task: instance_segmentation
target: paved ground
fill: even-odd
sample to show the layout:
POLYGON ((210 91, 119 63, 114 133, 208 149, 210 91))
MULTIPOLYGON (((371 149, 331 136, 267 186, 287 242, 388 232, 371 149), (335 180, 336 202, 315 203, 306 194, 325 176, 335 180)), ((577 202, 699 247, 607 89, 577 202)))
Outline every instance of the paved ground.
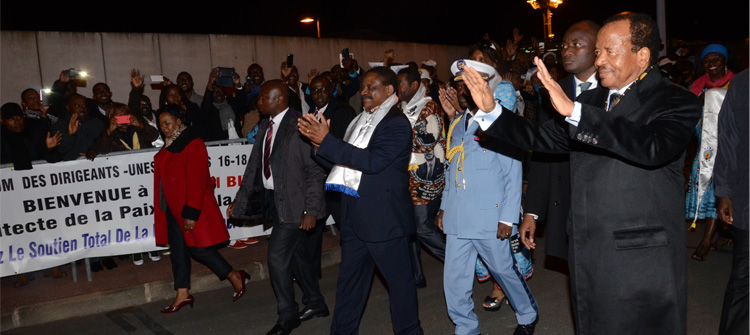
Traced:
MULTIPOLYGON (((172 297, 168 260, 151 264, 148 258, 142 267, 132 266, 132 262, 120 262, 120 269, 98 273, 93 282, 69 283, 69 279, 54 280, 37 275, 37 279, 25 288, 13 289, 10 278, 2 279, 2 334, 232 334, 265 334, 276 321, 275 302, 269 281, 265 280, 264 253, 266 240, 258 244, 243 250, 222 250, 230 262, 252 270, 255 278, 249 285, 249 293, 238 302, 231 303, 232 290, 226 282, 219 282, 200 265, 194 267, 193 292, 196 300, 194 309, 186 308, 176 314, 162 315, 157 312, 169 303, 172 297), (103 290, 30 303, 44 296, 70 295, 95 286, 103 290), (104 289, 106 280, 116 278, 135 280, 128 285, 122 281, 113 288, 104 289)), ((704 263, 688 260, 703 229, 699 226, 699 233, 689 233, 685 256, 688 261, 688 335, 715 334, 718 327, 722 298, 731 263, 731 247, 711 254, 704 263)), ((535 276, 528 282, 541 311, 536 334, 573 334, 573 323, 569 306, 567 277, 562 273, 545 268, 545 261, 542 250, 536 252, 535 276)), ((442 264, 425 254, 424 259, 428 283, 427 288, 419 290, 420 318, 426 334, 453 334, 453 326, 447 315, 442 288, 442 264)), ((359 333, 364 335, 392 334, 387 292, 381 281, 375 279, 359 333)), ((483 332, 487 334, 511 334, 516 324, 512 310, 507 306, 496 312, 487 312, 481 309, 481 301, 491 288, 490 284, 476 284, 474 297, 483 332)), ((324 251, 324 267, 321 288, 330 308, 334 306, 338 253, 337 238, 327 233, 324 251)), ((331 317, 306 321, 294 334, 328 334, 331 317)), ((543 238, 537 244, 543 246, 543 238)))

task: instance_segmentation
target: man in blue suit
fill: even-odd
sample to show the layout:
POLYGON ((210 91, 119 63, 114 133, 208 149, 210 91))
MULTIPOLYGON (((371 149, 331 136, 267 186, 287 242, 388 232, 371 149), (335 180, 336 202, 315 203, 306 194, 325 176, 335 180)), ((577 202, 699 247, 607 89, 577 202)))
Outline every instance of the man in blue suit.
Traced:
MULTIPOLYGON (((448 314, 456 325, 455 334, 480 334, 479 324, 471 296, 474 282, 474 266, 478 254, 482 259, 507 296, 516 313, 518 324, 514 334, 533 334, 538 314, 538 308, 522 274, 518 270, 511 250, 510 241, 514 223, 518 223, 521 207, 522 175, 521 161, 510 157, 513 149, 496 140, 484 137, 479 130, 478 124, 471 119, 477 110, 463 82, 459 82, 459 102, 467 107, 465 112, 454 119, 449 129, 447 154, 446 183, 436 223, 446 233, 446 253, 444 273, 444 288, 448 314)), ((452 67, 455 76, 460 77, 463 65, 467 65, 480 71, 487 81, 498 75, 492 67, 482 63, 468 60, 459 60, 452 67)))
POLYGON ((315 157, 319 162, 333 166, 326 182, 326 189, 341 192, 341 239, 342 255, 331 334, 357 334, 361 318, 369 292, 376 265, 388 284, 393 330, 395 334, 422 334, 418 311, 416 287, 409 250, 409 235, 416 233, 410 192, 408 167, 412 148, 412 129, 409 121, 398 107, 396 92, 398 84, 396 74, 386 67, 377 67, 368 71, 363 78, 361 93, 364 111, 351 122, 342 140, 330 134, 326 118, 322 115, 320 122, 311 114, 305 115, 298 123, 300 133, 310 139, 317 148, 315 157))

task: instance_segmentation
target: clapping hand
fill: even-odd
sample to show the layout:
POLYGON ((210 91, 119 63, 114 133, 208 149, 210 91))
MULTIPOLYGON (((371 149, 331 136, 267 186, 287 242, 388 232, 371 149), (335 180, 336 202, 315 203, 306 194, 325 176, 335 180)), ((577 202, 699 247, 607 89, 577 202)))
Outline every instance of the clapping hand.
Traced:
POLYGON ((317 148, 321 144, 323 139, 329 132, 330 121, 326 119, 322 113, 320 116, 321 118, 319 122, 313 114, 309 113, 298 119, 298 124, 299 132, 304 136, 310 139, 311 143, 317 148))
POLYGON ((439 99, 443 109, 451 120, 456 116, 457 112, 461 110, 459 103, 458 104, 457 92, 454 88, 450 87, 447 89, 440 87, 439 90, 439 99))

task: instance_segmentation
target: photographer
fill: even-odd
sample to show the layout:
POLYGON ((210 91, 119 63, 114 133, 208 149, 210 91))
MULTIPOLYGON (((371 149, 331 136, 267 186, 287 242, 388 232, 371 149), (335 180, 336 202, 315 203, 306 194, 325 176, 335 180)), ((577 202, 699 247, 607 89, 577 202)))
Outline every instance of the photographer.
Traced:
POLYGON ((155 128, 145 124, 142 119, 132 114, 128 106, 120 103, 114 103, 110 114, 108 126, 102 133, 94 147, 96 154, 106 154, 112 152, 143 149, 152 147, 151 143, 159 137, 159 133, 155 128))
POLYGON ((239 121, 245 113, 244 100, 236 97, 239 91, 235 88, 241 85, 240 76, 230 68, 215 68, 211 70, 201 106, 202 114, 204 117, 205 123, 202 127, 206 135, 206 141, 212 141, 223 140, 239 137, 238 131, 243 127, 239 121), (228 71, 232 71, 231 78, 234 87, 228 86, 220 86, 221 81, 220 76, 227 82, 223 85, 228 85, 229 75, 228 71), (220 69, 226 73, 221 73, 220 69))

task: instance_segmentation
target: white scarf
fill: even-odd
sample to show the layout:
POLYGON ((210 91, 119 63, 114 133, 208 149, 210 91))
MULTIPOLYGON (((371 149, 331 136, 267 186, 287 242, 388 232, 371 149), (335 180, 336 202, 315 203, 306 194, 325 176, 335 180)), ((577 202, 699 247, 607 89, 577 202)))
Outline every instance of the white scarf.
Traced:
POLYGON ((416 121, 421 113, 421 111, 428 102, 432 101, 431 97, 425 95, 426 89, 424 85, 420 84, 419 88, 413 97, 409 102, 402 102, 402 110, 409 120, 413 129, 416 121))
MULTIPOLYGON (((372 135, 376 127, 389 111, 398 101, 395 92, 373 111, 360 113, 350 124, 344 136, 344 141, 358 148, 367 148, 372 135)), ((337 164, 332 169, 326 181, 326 190, 335 191, 340 192, 358 198, 360 197, 357 191, 361 181, 362 172, 361 171, 337 164)))
MULTIPOLYGON (((408 103, 406 102, 402 102, 402 108, 403 112, 409 120, 413 129, 416 122, 417 121, 422 110, 429 101, 432 101, 431 97, 425 95, 426 89, 424 85, 420 84, 419 89, 408 103)), ((416 154, 412 152, 409 165, 410 169, 416 169, 418 162, 416 154)))
POLYGON ((726 95, 727 89, 721 88, 707 90, 705 94, 701 134, 700 150, 697 152, 699 164, 698 189, 696 209, 691 227, 694 227, 700 209, 703 196, 712 178, 716 152, 718 143, 717 129, 718 125, 718 116, 723 102, 726 95))

